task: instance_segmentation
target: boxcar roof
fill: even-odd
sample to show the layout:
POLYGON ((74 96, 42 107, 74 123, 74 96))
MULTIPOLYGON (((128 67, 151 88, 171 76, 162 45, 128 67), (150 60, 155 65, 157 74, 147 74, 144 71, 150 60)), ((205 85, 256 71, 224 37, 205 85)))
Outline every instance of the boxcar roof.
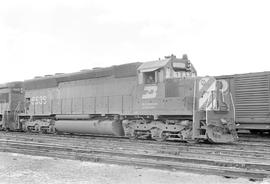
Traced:
POLYGON ((251 72, 249 73, 235 74, 228 75, 214 76, 219 79, 224 78, 222 79, 227 78, 241 77, 243 76, 255 76, 266 75, 270 75, 270 71, 265 71, 261 72, 251 72))

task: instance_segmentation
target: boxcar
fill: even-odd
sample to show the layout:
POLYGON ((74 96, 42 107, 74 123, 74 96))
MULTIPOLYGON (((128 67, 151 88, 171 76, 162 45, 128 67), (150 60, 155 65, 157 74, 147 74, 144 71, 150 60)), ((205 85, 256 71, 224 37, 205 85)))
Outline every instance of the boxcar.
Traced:
POLYGON ((234 101, 235 107, 235 118, 237 123, 239 124, 238 129, 242 129, 251 130, 251 132, 266 131, 270 131, 270 85, 269 87, 270 81, 270 72, 259 72, 255 73, 237 74, 234 75, 218 76, 217 79, 224 79, 228 81, 229 87, 232 93, 234 101))

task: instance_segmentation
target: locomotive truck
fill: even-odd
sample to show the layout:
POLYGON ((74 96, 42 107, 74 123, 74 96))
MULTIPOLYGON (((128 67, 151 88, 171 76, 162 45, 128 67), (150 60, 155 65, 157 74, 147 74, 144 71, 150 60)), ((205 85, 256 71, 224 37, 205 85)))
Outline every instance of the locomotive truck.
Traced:
MULTIPOLYGON (((1 111, 2 122, 1 127, 6 130, 15 130, 50 133, 99 134, 103 135, 126 136, 131 138, 152 139, 160 141, 171 140, 199 141, 206 140, 216 143, 224 143, 236 141, 234 105, 226 80, 217 80, 213 77, 198 77, 195 68, 186 55, 179 59, 172 55, 161 59, 142 63, 138 62, 102 68, 96 68, 68 74, 58 74, 50 76, 40 77, 18 83, 18 98, 9 98, 9 101, 0 101, 1 105, 12 101, 15 105, 1 111)), ((9 84, 2 87, 12 94, 14 88, 9 84)), ((0 88, 1 99, 4 93, 0 88)))

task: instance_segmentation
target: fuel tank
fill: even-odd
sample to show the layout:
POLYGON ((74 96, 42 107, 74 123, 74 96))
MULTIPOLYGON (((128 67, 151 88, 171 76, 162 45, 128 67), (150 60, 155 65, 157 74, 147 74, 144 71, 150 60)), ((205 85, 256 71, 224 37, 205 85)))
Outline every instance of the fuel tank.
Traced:
POLYGON ((68 133, 88 134, 108 135, 123 136, 124 132, 121 121, 113 120, 57 120, 59 121, 55 121, 55 127, 56 131, 68 133))

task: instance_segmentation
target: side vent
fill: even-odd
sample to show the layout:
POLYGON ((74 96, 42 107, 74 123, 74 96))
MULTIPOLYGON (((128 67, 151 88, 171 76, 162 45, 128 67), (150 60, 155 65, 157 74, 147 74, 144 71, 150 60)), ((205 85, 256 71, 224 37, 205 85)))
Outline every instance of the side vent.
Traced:
POLYGON ((269 76, 267 75, 261 75, 255 76, 250 75, 246 76, 237 76, 235 79, 235 99, 236 114, 237 118, 269 118, 270 116, 269 111, 270 113, 269 104, 269 92, 270 94, 269 87, 269 79, 268 81, 269 76))

